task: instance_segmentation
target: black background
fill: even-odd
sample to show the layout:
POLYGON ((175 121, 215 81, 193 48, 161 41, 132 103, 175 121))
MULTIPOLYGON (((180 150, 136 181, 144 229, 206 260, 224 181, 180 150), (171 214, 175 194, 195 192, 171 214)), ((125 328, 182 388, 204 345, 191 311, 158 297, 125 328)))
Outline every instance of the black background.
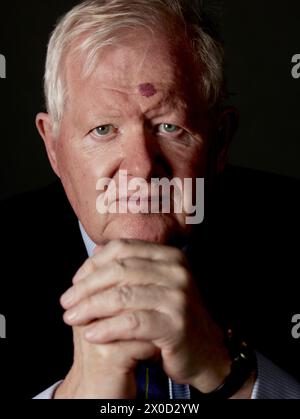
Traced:
MULTIPOLYGON (((226 47, 227 65, 227 75, 231 94, 230 103, 238 107, 241 118, 240 128, 231 149, 231 162, 238 165, 267 171, 293 177, 300 178, 300 140, 299 107, 300 79, 293 79, 291 73, 292 65, 291 60, 293 55, 300 53, 300 2, 296 0, 281 2, 253 0, 249 1, 225 0, 222 11, 218 1, 206 1, 207 7, 221 16, 222 32, 226 47)), ((7 57, 7 79, 0 79, 1 110, 0 119, 1 123, 0 184, 0 196, 6 196, 49 183, 53 178, 42 143, 36 130, 34 121, 36 113, 43 109, 43 99, 42 82, 47 40, 58 17, 78 2, 69 0, 26 1, 16 0, 9 2, 1 2, 0 39, 0 52, 7 57)))

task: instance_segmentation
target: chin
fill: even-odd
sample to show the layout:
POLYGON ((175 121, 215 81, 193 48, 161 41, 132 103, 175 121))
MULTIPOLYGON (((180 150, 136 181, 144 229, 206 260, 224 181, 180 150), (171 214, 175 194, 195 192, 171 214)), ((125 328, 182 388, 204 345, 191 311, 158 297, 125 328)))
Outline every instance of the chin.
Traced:
POLYGON ((181 241, 181 237, 183 232, 179 224, 177 219, 169 215, 161 214, 132 214, 120 215, 120 214, 109 222, 104 232, 102 239, 108 240, 123 239, 132 239, 146 241, 154 243, 165 244, 169 245, 181 241))

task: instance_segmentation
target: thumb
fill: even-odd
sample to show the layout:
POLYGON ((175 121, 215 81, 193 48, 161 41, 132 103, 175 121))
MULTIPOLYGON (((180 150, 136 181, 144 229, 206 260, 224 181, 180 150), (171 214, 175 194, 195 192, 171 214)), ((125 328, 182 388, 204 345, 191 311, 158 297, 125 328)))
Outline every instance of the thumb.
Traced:
POLYGON ((105 246, 103 243, 102 245, 98 245, 94 248, 93 253, 92 251, 93 256, 101 252, 102 250, 105 246))
MULTIPOLYGON (((86 261, 79 269, 76 274, 73 278, 72 282, 75 284, 79 282, 85 277, 91 273, 91 269, 90 266, 87 266, 86 261)), ((105 246, 105 244, 100 244, 102 245, 96 245, 92 253, 92 257, 101 252, 105 246)))

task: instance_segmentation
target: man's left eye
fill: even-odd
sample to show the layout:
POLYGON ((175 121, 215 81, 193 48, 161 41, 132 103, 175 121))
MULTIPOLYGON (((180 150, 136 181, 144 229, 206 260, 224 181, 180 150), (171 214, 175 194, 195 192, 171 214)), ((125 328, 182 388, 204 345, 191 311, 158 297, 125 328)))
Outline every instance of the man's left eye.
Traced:
POLYGON ((167 123, 162 123, 164 124, 160 124, 158 128, 158 131, 162 133, 173 134, 178 133, 182 131, 181 128, 175 125, 167 123))

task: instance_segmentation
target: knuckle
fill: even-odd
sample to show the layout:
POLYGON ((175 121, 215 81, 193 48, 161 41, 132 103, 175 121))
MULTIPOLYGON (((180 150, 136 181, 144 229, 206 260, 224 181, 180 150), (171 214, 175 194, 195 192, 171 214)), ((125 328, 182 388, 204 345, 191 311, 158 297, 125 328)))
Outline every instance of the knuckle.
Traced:
POLYGON ((179 260, 181 260, 183 255, 182 251, 176 248, 173 248, 172 250, 172 254, 174 258, 174 259, 179 260))
POLYGON ((118 306, 122 307, 120 308, 125 308, 128 306, 132 299, 133 292, 131 287, 127 286, 122 286, 116 289, 116 298, 118 306))
POLYGON ((112 254, 114 254, 118 253, 119 249, 119 240, 115 239, 113 240, 112 240, 108 243, 107 248, 112 254))
POLYGON ((96 349, 98 353, 103 361, 107 361, 113 359, 116 355, 116 348, 112 345, 96 345, 96 349))
POLYGON ((89 257, 85 263, 86 263, 86 265, 85 270, 87 271, 94 272, 97 266, 94 257, 90 257, 90 259, 89 257))
POLYGON ((174 249, 173 250, 174 254, 173 255, 175 261, 183 267, 186 268, 189 266, 187 258, 185 254, 182 250, 176 248, 174 249))
POLYGON ((138 314, 133 312, 131 313, 127 313, 126 318, 126 320, 129 330, 134 331, 140 328, 141 323, 141 319, 140 316, 136 315, 138 314))
POLYGON ((179 282, 183 285, 187 283, 188 275, 187 269, 184 266, 180 265, 175 265, 173 268, 173 275, 177 278, 179 282))
POLYGON ((75 291, 77 289, 78 294, 80 295, 87 296, 93 294, 95 288, 99 281, 98 276, 99 275, 93 274, 91 278, 84 283, 82 282, 77 284, 77 287, 75 285, 75 291))
POLYGON ((124 260, 120 259, 115 259, 112 263, 113 274, 119 279, 122 280, 124 276, 125 267, 125 263, 124 260))
POLYGON ((111 243, 112 248, 116 251, 120 251, 124 250, 127 246, 128 244, 128 240, 124 239, 116 239, 117 240, 113 240, 111 243))
POLYGON ((96 308, 97 308, 97 297, 94 295, 88 295, 84 301, 83 300, 82 307, 82 312, 85 313, 92 311, 96 308))
POLYGON ((174 324, 176 328, 178 334, 179 333, 183 333, 186 329, 186 322, 185 317, 178 313, 174 317, 174 324))
POLYGON ((73 298, 76 302, 80 302, 83 301, 88 294, 88 290, 86 284, 83 284, 81 281, 80 283, 73 285, 73 298))
POLYGON ((174 260, 178 263, 183 264, 181 265, 186 265, 187 261, 186 257, 183 251, 177 248, 171 248, 171 256, 173 260, 174 260))
POLYGON ((182 290, 176 290, 173 295, 173 303, 175 308, 178 309, 185 311, 188 305, 187 297, 186 293, 182 290))
POLYGON ((188 315, 190 307, 187 294, 183 291, 181 290, 177 290, 173 295, 173 302, 172 300, 173 306, 172 317, 173 323, 175 327, 178 332, 185 330, 186 326, 186 319, 190 316, 188 315))

